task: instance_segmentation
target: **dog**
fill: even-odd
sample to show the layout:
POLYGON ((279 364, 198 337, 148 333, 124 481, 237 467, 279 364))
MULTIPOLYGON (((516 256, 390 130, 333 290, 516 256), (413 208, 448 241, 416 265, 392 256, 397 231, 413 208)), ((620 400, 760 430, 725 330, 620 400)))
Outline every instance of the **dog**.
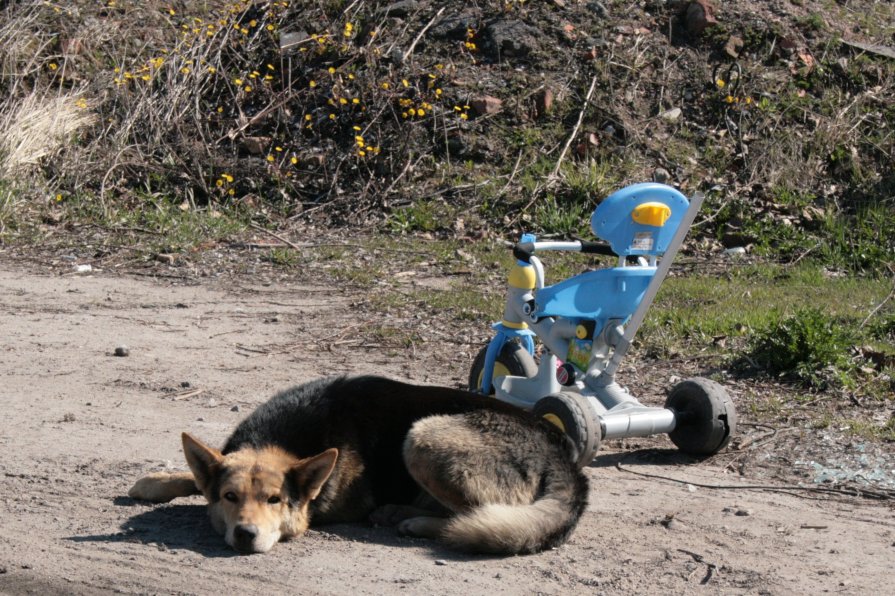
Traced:
POLYGON ((400 534, 439 540, 464 552, 495 554, 529 554, 560 545, 571 534, 587 505, 588 481, 575 464, 576 450, 563 432, 549 423, 504 402, 459 390, 430 386, 416 386, 376 376, 325 378, 284 390, 259 407, 237 426, 222 450, 213 449, 185 432, 182 436, 183 448, 190 472, 156 473, 139 479, 129 492, 131 498, 159 502, 200 493, 205 496, 212 525, 236 551, 245 554, 268 552, 277 542, 302 535, 309 526, 369 520, 379 525, 396 525, 400 534))

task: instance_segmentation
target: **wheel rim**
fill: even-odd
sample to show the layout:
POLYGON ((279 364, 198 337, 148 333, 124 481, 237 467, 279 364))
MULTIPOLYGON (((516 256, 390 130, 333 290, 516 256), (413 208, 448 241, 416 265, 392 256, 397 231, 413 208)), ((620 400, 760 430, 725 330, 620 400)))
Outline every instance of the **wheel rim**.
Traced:
MULTIPOLYGON (((493 366, 492 381, 491 385, 493 385, 493 380, 498 377, 505 376, 509 376, 511 373, 508 367, 504 364, 498 361, 496 361, 493 366)), ((478 377, 476 388, 477 389, 481 388, 484 372, 482 369, 478 377)))
POLYGON ((555 426, 559 428, 562 432, 566 433, 566 428, 562 421, 559 417, 554 414, 547 413, 541 417, 546 420, 555 426))

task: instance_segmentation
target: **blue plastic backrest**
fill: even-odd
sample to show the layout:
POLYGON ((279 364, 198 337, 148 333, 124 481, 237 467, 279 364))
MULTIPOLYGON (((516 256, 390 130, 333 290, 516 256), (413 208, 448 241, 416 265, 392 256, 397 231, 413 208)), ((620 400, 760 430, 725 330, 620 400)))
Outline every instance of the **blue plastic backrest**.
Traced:
POLYGON ((591 227, 595 235, 610 243, 614 252, 619 255, 661 255, 665 252, 688 208, 689 202, 685 196, 672 187, 657 183, 641 183, 628 186, 607 197, 595 210, 591 219, 591 227), (671 210, 671 214, 662 227, 638 223, 632 219, 632 213, 637 206, 650 202, 657 202, 668 206, 671 210))

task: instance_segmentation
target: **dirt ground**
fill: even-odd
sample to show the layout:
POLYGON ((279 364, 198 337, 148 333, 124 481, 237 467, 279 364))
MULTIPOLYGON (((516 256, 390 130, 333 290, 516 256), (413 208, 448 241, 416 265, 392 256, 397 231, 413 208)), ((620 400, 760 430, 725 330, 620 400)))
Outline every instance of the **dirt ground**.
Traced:
POLYGON ((125 497, 132 482, 145 472, 186 468, 179 447, 179 433, 185 430, 213 443, 221 443, 235 424, 277 390, 315 377, 339 373, 375 373, 422 382, 456 385, 465 379, 467 365, 442 346, 423 344, 398 353, 369 341, 355 323, 360 296, 338 288, 251 278, 144 277, 104 271, 75 274, 70 264, 58 269, 0 260, 0 364, 3 376, 0 405, 0 592, 52 594, 135 593, 213 594, 218 593, 380 594, 744 593, 749 594, 879 593, 895 579, 895 515, 890 502, 805 491, 754 490, 745 487, 777 483, 754 457, 751 466, 730 466, 730 457, 690 463, 658 441, 608 446, 586 471, 592 482, 591 505, 568 544, 534 556, 496 558, 461 555, 425 541, 396 537, 392 530, 361 525, 327 526, 258 556, 236 556, 212 530, 199 497, 159 506, 140 503, 125 497), (114 356, 116 348, 127 346, 128 356, 114 356))

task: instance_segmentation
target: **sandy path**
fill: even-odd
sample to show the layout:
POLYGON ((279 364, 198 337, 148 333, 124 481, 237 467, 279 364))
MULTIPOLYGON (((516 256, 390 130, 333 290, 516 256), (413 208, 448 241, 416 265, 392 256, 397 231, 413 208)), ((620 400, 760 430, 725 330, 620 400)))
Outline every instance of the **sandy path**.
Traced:
POLYGON ((638 471, 675 477, 692 483, 738 485, 766 482, 729 473, 716 464, 680 465, 673 453, 653 452, 603 452, 588 470, 592 483, 591 507, 568 545, 539 555, 498 559, 462 556, 424 541, 395 537, 391 530, 360 526, 326 527, 260 556, 236 557, 211 530, 199 498, 162 506, 138 504, 124 496, 132 481, 144 472, 184 466, 178 447, 182 429, 211 442, 222 442, 235 423, 274 392, 296 382, 336 372, 373 372, 423 382, 456 384, 465 377, 465 366, 437 349, 389 352, 341 341, 350 331, 355 296, 332 288, 291 285, 237 285, 223 280, 195 286, 183 281, 104 276, 42 275, 0 265, 0 417, 0 593, 292 593, 357 594, 770 593, 876 593, 895 579, 895 516, 891 507, 861 500, 814 500, 782 492, 707 489, 634 475, 614 467, 618 460, 638 471), (111 355, 122 344, 130 349, 127 358, 111 355))

